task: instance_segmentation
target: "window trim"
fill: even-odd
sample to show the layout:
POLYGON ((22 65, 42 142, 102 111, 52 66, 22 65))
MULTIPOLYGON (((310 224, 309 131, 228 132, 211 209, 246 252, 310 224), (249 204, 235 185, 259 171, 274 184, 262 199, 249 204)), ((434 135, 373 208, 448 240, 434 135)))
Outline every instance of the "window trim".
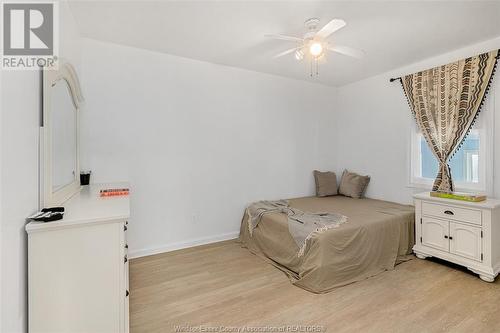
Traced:
MULTIPOLYGON (((464 154, 465 160, 464 158, 463 164, 464 170, 469 171, 473 168, 474 162, 474 156, 480 156, 477 154, 472 153, 477 151, 476 150, 466 149, 463 150, 464 154)), ((472 181, 470 179, 474 178, 473 174, 470 174, 468 171, 465 176, 468 182, 472 181)), ((476 164, 480 165, 480 159, 478 159, 476 164)), ((478 175, 479 178, 482 175, 478 175)))

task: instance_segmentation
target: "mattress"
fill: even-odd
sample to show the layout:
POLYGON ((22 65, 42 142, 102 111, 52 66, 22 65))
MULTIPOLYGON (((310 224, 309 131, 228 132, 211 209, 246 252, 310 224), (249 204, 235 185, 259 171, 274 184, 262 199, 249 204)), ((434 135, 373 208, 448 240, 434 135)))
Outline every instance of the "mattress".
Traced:
POLYGON ((414 243, 414 206, 366 198, 356 199, 340 196, 310 197, 289 199, 290 206, 307 212, 333 212, 342 214, 348 217, 348 222, 338 227, 316 235, 309 242, 303 257, 297 257, 298 247, 289 232, 286 214, 274 213, 265 214, 250 237, 248 228, 246 212, 242 221, 239 239, 242 245, 255 254, 266 260, 287 274, 290 280, 294 285, 315 293, 322 293, 330 291, 335 288, 368 278, 384 271, 394 269, 395 265, 411 258, 410 254, 414 243))

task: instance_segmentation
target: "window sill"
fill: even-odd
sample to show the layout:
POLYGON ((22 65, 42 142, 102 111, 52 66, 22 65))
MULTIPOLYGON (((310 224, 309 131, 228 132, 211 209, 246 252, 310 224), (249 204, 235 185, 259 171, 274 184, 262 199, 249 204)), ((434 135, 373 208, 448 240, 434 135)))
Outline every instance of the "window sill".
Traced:
MULTIPOLYGON (((482 193, 487 193, 487 189, 479 185, 476 187, 465 187, 461 184, 456 184, 455 189, 456 192, 458 192, 475 193, 473 194, 482 193)), ((423 182, 410 182, 405 186, 408 188, 418 189, 422 190, 431 191, 432 189, 433 182, 429 183, 430 182, 421 181, 423 182)))

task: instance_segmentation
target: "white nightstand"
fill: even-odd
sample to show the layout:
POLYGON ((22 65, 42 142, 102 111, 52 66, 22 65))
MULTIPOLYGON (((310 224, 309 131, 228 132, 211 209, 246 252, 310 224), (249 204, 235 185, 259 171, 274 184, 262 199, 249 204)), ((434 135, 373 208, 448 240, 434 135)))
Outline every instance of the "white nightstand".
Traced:
POLYGON ((488 282, 493 282, 500 270, 500 200, 490 199, 478 203, 431 197, 429 192, 414 195, 416 219, 415 227, 416 241, 413 250, 418 258, 423 259, 427 257, 437 257, 461 265, 478 274, 481 279, 488 282))

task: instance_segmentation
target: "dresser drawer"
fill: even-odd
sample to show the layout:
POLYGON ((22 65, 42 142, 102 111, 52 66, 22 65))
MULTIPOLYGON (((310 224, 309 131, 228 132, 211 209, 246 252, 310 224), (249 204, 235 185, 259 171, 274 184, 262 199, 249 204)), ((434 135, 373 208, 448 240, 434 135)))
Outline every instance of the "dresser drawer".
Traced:
POLYGON ((425 215, 454 220, 461 221, 473 224, 480 225, 482 224, 481 219, 481 211, 479 210, 463 208, 444 205, 437 204, 433 203, 423 202, 422 205, 422 214, 425 215))

